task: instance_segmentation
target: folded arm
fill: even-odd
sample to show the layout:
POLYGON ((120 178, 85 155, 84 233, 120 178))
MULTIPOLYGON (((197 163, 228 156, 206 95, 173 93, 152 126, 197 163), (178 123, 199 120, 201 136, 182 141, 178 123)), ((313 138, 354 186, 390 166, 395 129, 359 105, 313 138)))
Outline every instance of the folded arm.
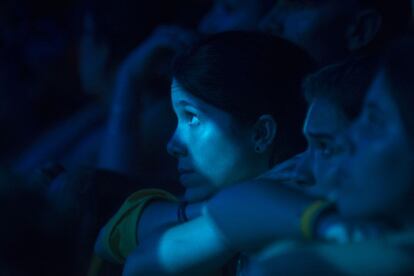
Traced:
POLYGON ((141 275, 216 275, 226 262, 228 262, 236 253, 226 242, 220 231, 216 228, 214 223, 207 214, 188 222, 155 234, 150 238, 145 240, 128 258, 124 268, 124 276, 141 275))

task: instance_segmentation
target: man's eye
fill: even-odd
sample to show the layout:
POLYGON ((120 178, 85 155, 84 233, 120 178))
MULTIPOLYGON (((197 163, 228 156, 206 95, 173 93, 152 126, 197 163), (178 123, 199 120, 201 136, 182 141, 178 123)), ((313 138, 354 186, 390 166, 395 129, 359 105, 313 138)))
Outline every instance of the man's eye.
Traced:
POLYGON ((336 151, 332 148, 329 147, 325 148, 325 149, 321 151, 321 155, 325 158, 329 158, 333 156, 335 152, 336 151))
POLYGON ((324 142, 320 142, 316 144, 316 149, 322 157, 327 158, 331 157, 335 152, 334 147, 330 146, 328 143, 324 142))
POLYGON ((371 113, 373 112, 367 112, 369 113, 365 116, 367 116, 367 120, 370 125, 380 127, 382 126, 384 122, 383 121, 380 117, 375 114, 371 113))

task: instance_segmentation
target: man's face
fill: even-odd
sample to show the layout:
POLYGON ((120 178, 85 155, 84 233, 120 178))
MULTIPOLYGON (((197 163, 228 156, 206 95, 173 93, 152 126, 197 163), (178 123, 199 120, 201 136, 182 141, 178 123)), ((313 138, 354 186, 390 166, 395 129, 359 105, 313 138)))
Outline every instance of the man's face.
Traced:
POLYGON ((379 71, 368 91, 363 108, 359 116, 349 129, 348 134, 351 149, 339 168, 338 173, 338 209, 342 215, 350 217, 375 217, 394 216, 404 213, 407 209, 408 204, 412 202, 413 188, 413 156, 412 145, 397 104, 392 96, 392 86, 388 83, 385 71, 379 71))
POLYGON ((263 31, 271 33, 282 37, 300 46, 306 50, 321 64, 326 64, 339 59, 347 55, 348 51, 347 38, 347 34, 350 22, 350 16, 356 12, 358 8, 356 1, 352 0, 335 0, 331 1, 301 0, 279 0, 268 14, 261 22, 259 28, 263 31))
POLYGON ((342 110, 332 101, 328 99, 320 97, 313 100, 310 104, 304 126, 304 133, 308 142, 308 149, 306 153, 307 156, 308 166, 315 178, 316 185, 308 190, 313 194, 327 196, 335 201, 335 191, 334 174, 338 165, 344 157, 344 153, 346 148, 346 144, 344 140, 344 132, 349 126, 349 121, 342 110))

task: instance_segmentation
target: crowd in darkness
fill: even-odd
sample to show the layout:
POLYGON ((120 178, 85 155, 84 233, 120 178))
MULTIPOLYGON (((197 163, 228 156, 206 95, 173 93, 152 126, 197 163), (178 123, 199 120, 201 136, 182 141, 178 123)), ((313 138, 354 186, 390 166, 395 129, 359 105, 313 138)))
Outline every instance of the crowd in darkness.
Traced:
POLYGON ((0 4, 0 142, 0 217, 4 219, 0 232, 0 275, 304 275, 409 275, 414 272, 414 147, 413 142, 414 126, 412 106, 414 102, 414 0, 308 0, 177 0, 134 1, 130 0, 3 0, 0 4))

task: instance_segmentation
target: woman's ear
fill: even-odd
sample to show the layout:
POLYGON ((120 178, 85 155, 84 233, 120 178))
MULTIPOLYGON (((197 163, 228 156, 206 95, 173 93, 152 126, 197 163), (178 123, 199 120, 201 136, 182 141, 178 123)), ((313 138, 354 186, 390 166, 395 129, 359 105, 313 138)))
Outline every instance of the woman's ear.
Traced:
POLYGON ((354 19, 348 30, 347 34, 348 48, 350 50, 357 50, 366 46, 375 39, 381 28, 382 22, 382 17, 379 12, 372 9, 366 9, 360 11, 354 18, 354 19))
POLYGON ((276 136, 277 129, 277 125, 272 115, 262 115, 257 121, 254 126, 253 131, 253 140, 254 150, 258 153, 262 153, 267 151, 271 147, 276 136))

